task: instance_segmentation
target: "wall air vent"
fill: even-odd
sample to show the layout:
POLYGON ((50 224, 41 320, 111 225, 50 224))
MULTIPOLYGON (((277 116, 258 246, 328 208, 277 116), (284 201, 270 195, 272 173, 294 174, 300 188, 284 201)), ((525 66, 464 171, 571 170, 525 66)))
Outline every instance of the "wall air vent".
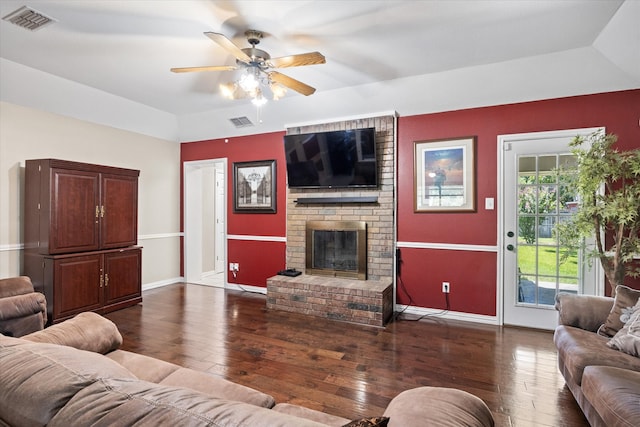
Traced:
POLYGON ((245 116, 241 117, 233 118, 229 119, 234 125, 237 128, 241 128, 254 126, 254 124, 245 116))
POLYGON ((37 30, 56 21, 56 20, 30 8, 26 6, 24 6, 2 18, 4 20, 31 31, 37 30))

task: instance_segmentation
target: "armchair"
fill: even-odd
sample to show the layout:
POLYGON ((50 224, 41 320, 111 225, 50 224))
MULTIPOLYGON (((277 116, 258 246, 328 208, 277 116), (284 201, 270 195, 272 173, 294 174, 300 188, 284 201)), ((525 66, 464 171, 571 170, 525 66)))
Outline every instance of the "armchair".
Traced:
POLYGON ((47 321, 46 302, 45 296, 41 293, 35 291, 32 283, 29 277, 24 276, 0 279, 0 333, 4 335, 19 337, 43 329, 47 321))

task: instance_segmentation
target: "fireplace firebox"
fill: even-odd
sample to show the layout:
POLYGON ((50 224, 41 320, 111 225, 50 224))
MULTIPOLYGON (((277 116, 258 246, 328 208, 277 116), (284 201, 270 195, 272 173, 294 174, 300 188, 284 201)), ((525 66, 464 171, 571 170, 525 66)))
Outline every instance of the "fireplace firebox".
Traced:
POLYGON ((354 278, 362 280, 367 280, 367 227, 365 221, 307 221, 306 226, 306 274, 323 275, 337 277, 354 278))

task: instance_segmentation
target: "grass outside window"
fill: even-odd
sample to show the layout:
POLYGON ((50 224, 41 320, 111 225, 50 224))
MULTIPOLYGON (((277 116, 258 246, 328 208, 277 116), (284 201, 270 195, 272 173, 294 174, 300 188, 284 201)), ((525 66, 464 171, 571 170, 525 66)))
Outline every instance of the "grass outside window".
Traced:
MULTIPOLYGON (((522 275, 534 277, 537 275, 554 277, 559 276, 561 282, 567 284, 577 284, 578 280, 578 263, 577 250, 570 251, 569 257, 558 266, 558 259, 557 254, 559 249, 556 247, 554 239, 551 238, 547 239, 539 239, 539 246, 531 245, 520 243, 518 247, 518 266, 522 275), (538 250, 538 256, 536 261, 536 247, 538 250)), ((560 259, 567 250, 561 248, 560 259)))

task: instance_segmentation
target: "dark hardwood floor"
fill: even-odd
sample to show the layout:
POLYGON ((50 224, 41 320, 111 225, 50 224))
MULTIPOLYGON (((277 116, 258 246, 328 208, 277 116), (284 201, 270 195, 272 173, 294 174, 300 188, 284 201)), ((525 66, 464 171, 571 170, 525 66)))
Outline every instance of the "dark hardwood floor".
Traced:
POLYGON ((498 426, 584 426, 588 425, 558 370, 556 353, 551 332, 459 322, 432 317, 418 321, 399 319, 382 328, 363 326, 266 309, 263 295, 188 284, 176 284, 144 292, 142 304, 105 315, 117 324, 124 338, 123 348, 217 375, 271 394, 277 402, 290 402, 348 418, 382 414, 389 401, 401 391, 420 386, 444 386, 465 390, 482 398, 491 410, 498 426))

